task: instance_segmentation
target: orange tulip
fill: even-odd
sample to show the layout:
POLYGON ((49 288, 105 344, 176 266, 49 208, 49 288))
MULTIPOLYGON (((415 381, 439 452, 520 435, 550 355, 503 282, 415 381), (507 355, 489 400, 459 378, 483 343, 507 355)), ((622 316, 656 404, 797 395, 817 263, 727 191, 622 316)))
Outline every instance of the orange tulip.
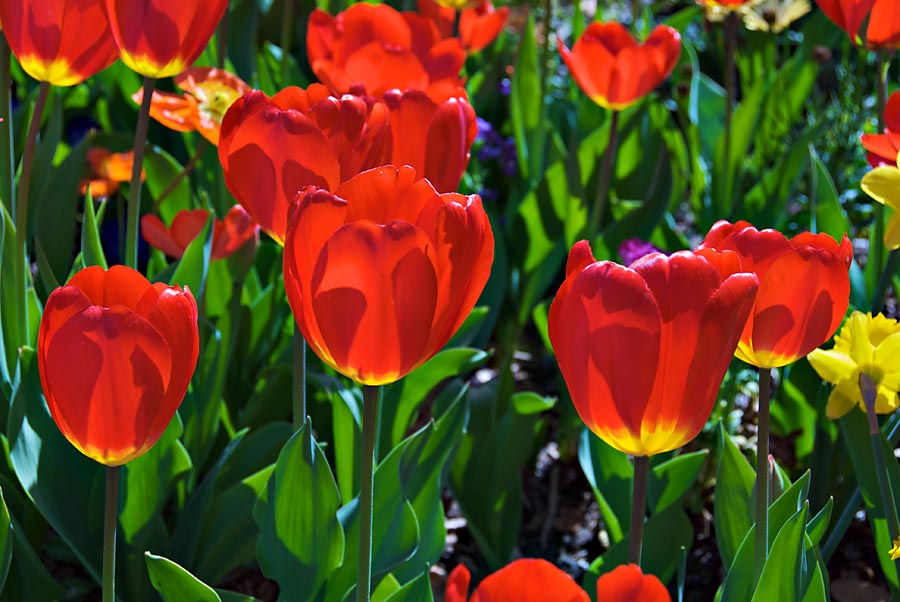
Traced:
POLYGON ((493 233, 478 195, 438 194, 427 180, 417 179, 413 167, 384 166, 361 173, 341 185, 333 194, 315 186, 303 189, 293 209, 284 249, 284 280, 290 306, 306 340, 319 357, 337 371, 366 386, 395 382, 438 352, 468 316, 487 281, 493 258, 493 233))
POLYGON ((155 78, 170 77, 185 71, 202 53, 228 6, 228 0, 183 1, 171 0, 105 0, 105 6, 114 38, 123 62, 132 70, 144 76, 155 78))
POLYGON ((358 3, 334 17, 318 8, 313 11, 309 19, 307 39, 307 54, 313 71, 319 80, 338 93, 363 91, 379 98, 391 89, 421 89, 438 101, 447 98, 447 89, 455 89, 461 85, 459 74, 467 55, 456 38, 443 39, 434 23, 428 18, 413 12, 399 12, 387 5, 358 3))
MULTIPOLYGON (((134 157, 133 151, 121 153, 114 153, 102 147, 94 147, 88 150, 87 157, 89 168, 89 177, 81 182, 80 190, 81 194, 86 194, 89 186, 92 197, 108 197, 117 191, 121 183, 130 181, 134 157)), ((142 182, 147 176, 142 170, 142 182)))
POLYGON ((619 566, 612 571, 604 574, 597 580, 597 599, 606 602, 671 602, 671 597, 668 591, 662 583, 655 575, 644 575, 639 566, 634 564, 628 564, 619 566))
POLYGON ((459 89, 459 95, 448 99, 439 104, 419 90, 409 90, 404 93, 394 90, 385 94, 384 100, 390 111, 390 125, 393 142, 391 162, 397 165, 405 164, 414 167, 418 173, 427 178, 439 192, 456 191, 470 159, 470 150, 477 134, 476 114, 466 99, 464 89, 459 89))
POLYGON ((570 51, 564 45, 562 39, 558 38, 558 47, 563 59, 582 90, 596 103, 605 108, 616 110, 622 110, 642 99, 667 78, 678 61, 681 49, 680 35, 674 28, 658 25, 643 44, 639 44, 622 24, 593 22, 584 32, 570 51))
POLYGON ((102 0, 16 0, 0 2, 0 22, 9 45, 24 71, 37 80, 44 81, 57 86, 71 86, 80 83, 113 63, 119 57, 110 31, 109 22, 104 12, 102 0))
POLYGON ((690 441, 705 424, 751 308, 757 287, 756 275, 739 273, 737 257, 733 254, 679 252, 669 256, 656 253, 642 257, 627 267, 608 261, 596 262, 586 241, 575 243, 567 261, 566 277, 551 306, 549 314, 549 336, 563 376, 578 413, 589 429, 611 446, 634 456, 647 456, 675 449, 690 441))
POLYGON ((818 5, 827 16, 839 27, 846 32, 854 43, 861 43, 859 31, 868 14, 868 23, 865 42, 868 46, 878 48, 900 48, 900 13, 897 9, 896 0, 817 0, 818 5))
MULTIPOLYGON (((207 67, 194 67, 188 69, 176 77, 174 81, 187 94, 178 94, 154 91, 151 100, 150 115, 165 126, 179 132, 197 131, 212 144, 218 145, 222 120, 228 109, 236 100, 251 90, 250 86, 238 77, 224 70, 207 67)), ((139 89, 131 98, 140 105, 143 98, 143 89, 139 89)))
MULTIPOLYGON (((491 43, 501 32, 507 20, 509 13, 509 7, 495 8, 490 0, 485 0, 472 7, 463 9, 460 13, 458 26, 459 32, 459 39, 467 53, 475 54, 491 43)), ((441 5, 433 0, 417 0, 418 11, 434 22, 443 38, 448 38, 452 37, 457 12, 454 8, 441 5)))
POLYGON ((462 564, 457 565, 450 574, 444 598, 445 602, 501 602, 509 601, 524 602, 589 602, 590 598, 570 576, 546 560, 540 559, 518 559, 485 578, 479 585, 470 598, 467 596, 471 577, 468 569, 462 564))
POLYGON ((122 465, 146 453, 164 432, 185 394, 197 361, 199 349, 197 304, 189 290, 160 283, 152 284, 137 271, 123 266, 114 266, 107 271, 99 267, 90 267, 77 272, 65 286, 55 289, 47 301, 38 334, 38 361, 43 390, 52 416, 63 435, 82 453, 107 466, 122 465))
POLYGON ((881 165, 895 166, 900 152, 900 92, 895 92, 888 98, 885 108, 884 114, 885 130, 883 134, 862 134, 861 139, 862 144, 867 151, 867 159, 872 168, 881 165))
POLYGON ((329 95, 327 88, 315 83, 306 90, 292 86, 269 98, 261 91, 252 91, 233 104, 223 120, 218 152, 228 188, 265 232, 282 244, 287 227, 288 210, 299 190, 309 185, 333 190, 343 181, 369 168, 390 162, 391 144, 387 107, 373 99, 345 95, 339 99, 329 95))
MULTIPOLYGON (((199 235, 212 212, 202 209, 180 211, 174 218, 169 229, 157 216, 148 214, 141 218, 141 229, 144 239, 151 245, 173 258, 180 258, 190 243, 199 235)), ((258 227, 247 212, 241 206, 237 205, 230 209, 223 220, 214 219, 211 258, 215 260, 225 258, 233 254, 253 238, 258 239, 258 227)))
POLYGON ((696 0, 697 3, 703 5, 704 7, 718 11, 734 11, 754 4, 758 2, 758 0, 696 0))
POLYGON ((748 363, 761 368, 781 367, 805 356, 829 339, 840 324, 848 308, 850 287, 848 272, 852 258, 852 246, 846 234, 840 244, 827 235, 803 233, 789 239, 777 231, 768 229, 759 231, 748 223, 741 221, 733 224, 720 220, 708 233, 700 248, 735 252, 739 257, 742 270, 755 273, 759 278, 759 291, 752 311, 741 336, 735 356, 748 363))

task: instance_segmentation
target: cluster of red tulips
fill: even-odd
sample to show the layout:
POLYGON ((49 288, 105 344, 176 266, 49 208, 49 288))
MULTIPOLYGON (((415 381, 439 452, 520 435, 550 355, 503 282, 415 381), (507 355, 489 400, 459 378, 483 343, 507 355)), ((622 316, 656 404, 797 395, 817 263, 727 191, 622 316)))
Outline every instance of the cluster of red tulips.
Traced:
MULTIPOLYGON (((134 100, 142 106, 132 156, 96 155, 98 178, 85 191, 103 197, 130 178, 125 266, 84 268, 49 296, 36 338, 41 381, 49 409, 62 434, 80 451, 108 468, 108 485, 115 492, 116 468, 145 454, 163 434, 187 392, 199 354, 198 302, 190 288, 149 282, 137 269, 137 232, 166 255, 179 259, 196 237, 209 233, 211 259, 225 259, 243 247, 255 248, 260 229, 283 247, 283 282, 299 335, 326 365, 365 387, 359 566, 371 566, 373 432, 379 386, 400 380, 440 351, 468 317, 488 281, 494 256, 494 234, 480 196, 457 193, 477 133, 476 116, 460 74, 468 55, 488 45, 504 25, 508 8, 495 10, 489 0, 470 7, 420 0, 418 12, 399 12, 386 5, 355 4, 336 16, 316 8, 309 17, 305 49, 318 83, 265 95, 221 68, 191 66, 209 42, 229 2, 171 2, 164 0, 0 0, 2 30, 23 69, 43 84, 31 128, 38 128, 49 86, 75 86, 119 59, 145 79, 134 100), (238 203, 219 220, 206 208, 180 212, 168 225, 153 213, 139 217, 142 163, 149 116, 176 131, 196 131, 217 149, 227 188, 238 203), (156 79, 174 76, 184 95, 154 90, 156 79)), ((792 238, 742 222, 718 222, 694 251, 648 254, 627 265, 595 260, 591 247, 603 217, 616 143, 616 116, 655 90, 671 74, 682 52, 679 32, 661 24, 640 44, 621 23, 590 24, 570 50, 559 40, 559 53, 583 92, 611 115, 610 139, 598 197, 584 239, 571 247, 563 281, 549 309, 549 338, 579 416, 598 438, 635 458, 635 491, 629 563, 597 581, 598 600, 668 600, 663 584, 639 571, 649 457, 682 447, 698 434, 710 415, 723 378, 734 356, 760 369, 760 424, 768 420, 769 373, 807 355, 834 335, 849 309, 851 242, 806 232, 792 238)), ((485 579, 469 597, 469 572, 460 565, 451 575, 445 600, 589 600, 585 592, 548 563, 523 559, 485 579)), ((874 45, 894 44, 896 11, 887 0, 874 0, 865 40, 874 45)), ((867 14, 857 3, 819 0, 823 10, 855 38, 867 14)), ((899 129, 894 96, 888 133, 865 140, 878 162, 896 165, 899 129)), ((758 481, 757 552, 766 560, 767 469, 761 468, 758 481)), ((25 150, 16 227, 26 231, 30 160, 25 150)), ((372 570, 360 572, 358 599, 369 599, 372 570)), ((728 12, 749 2, 702 0, 728 12)), ((105 576, 104 600, 113 600, 113 576, 105 576)), ((760 463, 768 460, 767 442, 760 437, 760 463)), ((19 343, 32 344, 23 326, 19 343)), ((115 522, 106 544, 115 546, 115 522)))

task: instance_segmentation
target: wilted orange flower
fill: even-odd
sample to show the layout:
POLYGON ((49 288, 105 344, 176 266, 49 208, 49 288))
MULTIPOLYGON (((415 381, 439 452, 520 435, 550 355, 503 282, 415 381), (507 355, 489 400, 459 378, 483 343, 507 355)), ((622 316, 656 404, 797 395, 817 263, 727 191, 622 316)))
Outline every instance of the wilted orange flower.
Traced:
POLYGON ((438 352, 468 316, 487 281, 493 258, 494 240, 489 221, 478 195, 438 194, 426 179, 417 179, 414 168, 385 166, 358 174, 333 191, 312 187, 302 190, 293 209, 284 248, 284 282, 292 312, 308 344, 325 363, 363 385, 379 385, 397 381, 438 352))
POLYGON ((190 291, 160 283, 152 284, 137 271, 124 266, 114 266, 107 271, 91 266, 76 273, 65 286, 56 289, 48 298, 40 324, 37 353, 42 386, 51 415, 62 433, 79 451, 98 462, 110 466, 122 465, 146 453, 164 432, 185 395, 198 358, 199 346, 197 305, 190 291))
MULTIPOLYGON (((89 167, 89 177, 81 182, 80 189, 80 194, 86 194, 89 186, 92 197, 108 197, 117 191, 121 183, 130 181, 133 164, 133 151, 114 153, 102 147, 93 147, 87 151, 87 159, 89 167)), ((141 175, 142 181, 147 177, 143 170, 141 175)))
POLYGON ((639 566, 634 564, 619 565, 613 570, 600 576, 597 582, 597 600, 604 602, 671 602, 671 596, 663 584, 656 576, 649 574, 645 575, 639 566))
POLYGON ((566 278, 551 305, 548 324, 549 336, 563 376, 578 413, 589 429, 606 443, 629 455, 646 456, 677 449, 695 437, 707 420, 750 311, 757 288, 757 276, 740 272, 737 256, 732 254, 678 252, 670 256, 656 253, 642 257, 627 267, 608 261, 596 261, 586 240, 574 244, 567 261, 566 278))
POLYGON ((318 8, 310 14, 307 37, 307 54, 314 73, 320 81, 336 92, 343 93, 361 88, 368 94, 379 97, 392 89, 416 89, 424 91, 433 98, 442 100, 448 96, 447 89, 453 90, 461 85, 459 73, 465 61, 466 52, 456 38, 442 39, 436 25, 427 17, 411 12, 399 12, 387 5, 358 3, 334 17, 318 8))
MULTIPOLYGON (((175 216, 170 227, 166 228, 161 219, 154 215, 148 214, 141 217, 141 229, 144 239, 151 245, 173 258, 180 258, 189 245, 203 229, 212 212, 202 209, 180 211, 175 216)), ((225 258, 233 254, 253 238, 258 239, 259 228, 249 215, 239 204, 230 209, 223 220, 214 219, 211 258, 215 260, 225 258)))
POLYGON ((487 577, 480 583, 470 598, 468 592, 471 577, 468 569, 462 564, 458 564, 449 575, 444 598, 445 602, 501 602, 509 601, 522 602, 590 602, 590 597, 570 576, 546 560, 540 559, 518 559, 487 577))
POLYGON ((570 51, 559 37, 558 47, 564 61, 580 87, 594 102, 605 108, 616 110, 622 110, 642 99, 667 78, 677 63, 681 51, 680 34, 673 28, 662 25, 657 26, 643 44, 639 44, 625 27, 618 23, 607 23, 593 22, 584 32, 570 51))
POLYGON ((341 183, 362 171, 391 161, 391 142, 387 107, 374 99, 345 95, 339 99, 330 95, 328 89, 320 84, 313 84, 306 90, 295 87, 286 88, 271 98, 259 91, 253 91, 236 101, 228 111, 222 123, 219 156, 228 188, 265 232, 281 244, 287 228, 288 210, 300 188, 311 185, 334 190, 341 183))
POLYGON ((80 83, 113 63, 119 57, 101 1, 97 0, 16 0, 0 2, 0 22, 9 45, 24 71, 38 81, 44 81, 57 86, 71 86, 80 83))
POLYGON ((147 77, 160 78, 174 76, 186 70, 202 53, 228 6, 228 0, 181 1, 175 0, 105 0, 105 6, 114 39, 124 63, 132 70, 147 77))
POLYGON ((900 154, 900 92, 894 92, 889 97, 886 104, 884 114, 885 131, 881 134, 861 134, 861 143, 867 151, 867 160, 872 167, 877 167, 881 165, 896 166, 898 154, 900 154))
POLYGON ((398 165, 409 165, 415 168, 417 173, 428 179, 439 192, 451 192, 456 190, 468 164, 471 147, 477 134, 476 114, 466 99, 464 90, 460 89, 459 95, 437 103, 420 90, 409 90, 404 93, 394 90, 385 94, 384 101, 390 110, 390 126, 392 138, 392 163, 398 165))
MULTIPOLYGON (((483 0, 468 8, 464 8, 460 13, 458 27, 459 38, 463 46, 470 55, 478 52, 490 44, 501 32, 507 20, 509 13, 509 7, 495 8, 490 0, 483 0)), ((448 7, 432 0, 417 0, 417 6, 420 13, 426 16, 434 22, 443 38, 452 38, 457 9, 448 7)))
MULTIPOLYGON (((214 145, 218 145, 222 120, 229 107, 239 98, 251 90, 250 86, 238 77, 224 70, 207 67, 194 67, 186 70, 175 78, 175 84, 187 94, 178 94, 154 91, 151 100, 150 115, 165 126, 179 132, 197 131, 214 145)), ((131 98, 140 105, 143 98, 143 89, 139 89, 131 98)))
POLYGON ((817 0, 818 5, 827 16, 839 27, 846 32, 854 43, 863 43, 860 39, 860 29, 868 14, 868 26, 865 35, 865 44, 870 47, 883 48, 900 48, 900 15, 896 0, 817 0))
POLYGON ((790 239, 772 229, 759 231, 744 220, 733 224, 722 220, 713 226, 699 248, 736 253, 739 258, 742 270, 755 273, 759 278, 759 291, 752 311, 741 336, 735 356, 748 363, 761 368, 781 367, 805 356, 830 338, 840 324, 848 308, 850 287, 848 272, 852 258, 852 246, 846 234, 840 244, 826 234, 802 233, 790 239))

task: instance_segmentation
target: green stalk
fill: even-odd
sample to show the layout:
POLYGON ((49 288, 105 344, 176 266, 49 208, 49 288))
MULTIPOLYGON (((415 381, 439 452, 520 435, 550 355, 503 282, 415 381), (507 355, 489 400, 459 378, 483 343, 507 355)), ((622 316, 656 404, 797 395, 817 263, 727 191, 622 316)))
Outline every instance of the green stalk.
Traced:
POLYGON ((363 386, 363 402, 364 406, 362 428, 362 467, 361 476, 359 554, 356 602, 369 602, 372 584, 371 573, 372 551, 372 528, 374 489, 374 451, 377 427, 378 407, 381 390, 381 386, 363 386))
POLYGON ((634 456, 634 465, 632 509, 628 541, 628 562, 641 566, 642 537, 646 507, 647 488, 649 476, 649 456, 634 456))
POLYGON ((588 240, 592 243, 599 232, 607 204, 614 160, 618 143, 618 133, 619 111, 612 109, 610 119, 608 144, 604 153, 595 201, 595 205, 590 217, 588 227, 588 240))
POLYGON ((293 423, 294 431, 299 430, 305 422, 306 414, 306 355, 307 345, 299 326, 295 321, 292 349, 293 353, 292 371, 293 373, 293 384, 292 405, 293 423))
MULTIPOLYGON (((879 281, 878 288, 880 292, 876 291, 873 301, 873 313, 876 313, 876 301, 877 303, 877 311, 881 310, 880 299, 883 299, 884 291, 889 283, 890 277, 885 278, 886 267, 884 261, 885 207, 880 203, 874 203, 874 238, 869 250, 868 261, 876 261, 875 266, 884 267, 882 274, 883 283, 879 281), (885 289, 881 291, 882 283, 885 289)), ((877 71, 878 75, 877 81, 876 108, 878 134, 883 133, 885 128, 884 114, 886 105, 887 79, 889 62, 884 51, 878 51, 877 71)))
POLYGON ((142 184, 141 179, 143 160, 145 152, 151 100, 155 82, 155 78, 145 76, 143 86, 143 98, 137 122, 134 144, 134 160, 127 207, 126 243, 125 254, 125 264, 137 270, 138 256, 138 239, 142 184))
POLYGON ((115 602, 116 531, 117 532, 120 466, 106 466, 106 486, 104 524, 102 583, 102 602, 115 602))
POLYGON ((736 92, 736 75, 735 56, 737 45, 739 18, 735 12, 731 11, 725 19, 725 89, 726 93, 724 145, 725 178, 724 199, 726 213, 732 211, 734 174, 730 170, 730 161, 732 142, 732 117, 734 108, 736 92))
MULTIPOLYGON (((878 425, 876 409, 877 386, 870 376, 862 372, 859 377, 859 386, 866 409, 872 447, 875 463, 874 470, 877 477, 883 507, 887 523, 890 540, 895 541, 900 531, 895 503, 891 489, 882 443, 883 437, 878 425)), ((900 560, 895 560, 895 566, 898 574, 900 574, 900 560)))
POLYGON ((28 346, 30 329, 28 318, 28 283, 30 279, 29 263, 27 254, 30 187, 34 158, 41 121, 51 89, 49 82, 41 82, 32 117, 26 136, 18 185, 16 204, 16 264, 15 271, 18 290, 17 299, 17 313, 19 320, 19 344, 28 346))
POLYGON ((754 583, 759 581, 768 553, 768 518, 767 514, 769 493, 768 480, 769 466, 768 461, 769 447, 771 381, 771 368, 760 368, 759 373, 758 426, 757 445, 756 480, 756 521, 755 542, 754 583))
POLYGON ((289 67, 289 59, 291 50, 292 36, 294 28, 294 0, 284 0, 283 9, 281 35, 281 47, 282 51, 281 62, 281 87, 287 86, 288 73, 289 67))

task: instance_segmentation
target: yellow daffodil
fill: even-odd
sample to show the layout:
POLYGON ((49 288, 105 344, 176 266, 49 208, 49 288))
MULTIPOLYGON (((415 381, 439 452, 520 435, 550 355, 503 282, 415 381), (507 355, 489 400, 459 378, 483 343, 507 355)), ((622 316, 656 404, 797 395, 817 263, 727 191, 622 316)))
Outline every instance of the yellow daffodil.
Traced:
POLYGON ((864 176, 861 183, 862 190, 875 200, 891 208, 893 212, 889 220, 884 236, 884 244, 891 249, 900 248, 900 197, 900 167, 882 165, 875 168, 864 176))
POLYGON ((811 11, 811 6, 808 0, 766 0, 753 6, 743 14, 746 29, 776 33, 780 33, 794 22, 811 11))
POLYGON ((900 537, 899 537, 893 541, 893 547, 889 551, 892 560, 896 560, 900 559, 900 537))
POLYGON ((865 412, 863 400, 859 386, 860 373, 868 375, 877 386, 876 413, 883 414, 895 411, 900 405, 897 392, 900 388, 900 364, 897 360, 900 355, 900 323, 879 314, 874 316, 856 311, 848 319, 835 339, 834 347, 829 350, 817 349, 808 355, 809 362, 822 379, 834 385, 826 407, 826 415, 831 419, 836 419, 848 413, 857 404, 865 412))

